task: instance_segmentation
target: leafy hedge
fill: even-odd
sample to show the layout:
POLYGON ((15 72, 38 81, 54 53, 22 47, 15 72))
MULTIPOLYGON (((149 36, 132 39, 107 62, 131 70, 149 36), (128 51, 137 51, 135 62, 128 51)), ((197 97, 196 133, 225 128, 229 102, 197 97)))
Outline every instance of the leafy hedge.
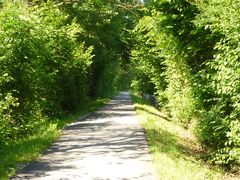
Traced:
POLYGON ((240 11, 239 2, 235 0, 231 1, 225 0, 196 1, 180 0, 163 0, 161 1, 147 1, 146 5, 145 14, 140 20, 133 33, 136 38, 132 61, 135 73, 135 79, 132 85, 137 91, 154 94, 158 98, 160 107, 167 109, 174 120, 179 121, 187 127, 196 122, 196 131, 204 147, 210 150, 211 160, 215 163, 229 166, 240 163, 240 125, 239 121, 240 105, 240 66, 239 62, 240 56, 240 48, 239 43, 240 33, 240 11))
POLYGON ((2 8, 0 14, 0 59, 0 68, 1 77, 0 90, 0 105, 0 117, 1 121, 0 128, 0 142, 3 143, 23 137, 34 132, 36 127, 44 120, 46 116, 59 115, 66 111, 71 112, 77 109, 80 103, 87 95, 89 85, 88 84, 89 68, 92 61, 91 48, 85 48, 84 43, 76 42, 76 35, 81 30, 80 26, 73 22, 70 24, 66 24, 66 15, 58 9, 56 4, 50 2, 42 5, 30 7, 23 3, 15 3, 7 2, 2 8))
POLYGON ((208 3, 200 3, 198 6, 201 12, 194 23, 198 26, 202 26, 213 34, 219 37, 219 41, 215 44, 214 49, 215 52, 213 58, 207 61, 205 67, 205 71, 199 73, 207 79, 206 87, 212 92, 212 97, 208 100, 212 102, 212 104, 208 111, 204 113, 206 114, 200 126, 203 130, 201 132, 203 142, 213 147, 217 152, 213 159, 215 163, 223 164, 240 163, 240 125, 239 121, 240 113, 240 56, 240 43, 239 45, 240 37, 240 6, 239 1, 234 0, 232 1, 222 0, 220 1, 212 0, 208 3))

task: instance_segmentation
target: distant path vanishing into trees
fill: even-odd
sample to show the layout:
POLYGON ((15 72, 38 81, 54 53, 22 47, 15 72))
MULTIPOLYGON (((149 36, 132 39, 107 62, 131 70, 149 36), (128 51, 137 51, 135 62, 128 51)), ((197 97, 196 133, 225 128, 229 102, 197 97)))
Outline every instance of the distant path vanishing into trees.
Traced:
POLYGON ((61 138, 51 145, 49 149, 45 151, 42 157, 38 160, 29 164, 24 168, 14 177, 11 179, 33 179, 70 180, 74 179, 89 180, 145 180, 151 180, 156 179, 144 134, 144 133, 137 120, 134 108, 132 104, 130 96, 127 92, 122 92, 112 100, 104 107, 92 114, 67 126, 61 138))

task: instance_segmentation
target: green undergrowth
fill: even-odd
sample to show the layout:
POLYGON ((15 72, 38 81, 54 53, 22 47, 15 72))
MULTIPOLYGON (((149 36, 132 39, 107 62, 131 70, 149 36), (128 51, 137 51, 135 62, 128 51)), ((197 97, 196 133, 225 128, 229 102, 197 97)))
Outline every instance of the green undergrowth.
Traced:
POLYGON ((140 121, 141 126, 145 129, 146 137, 148 142, 149 148, 150 153, 151 153, 157 175, 159 179, 167 179, 165 180, 174 179, 178 180, 185 179, 192 179, 196 180, 209 179, 236 179, 225 172, 219 167, 209 165, 209 164, 201 159, 203 152, 200 145, 192 132, 182 127, 175 122, 171 121, 162 113, 137 96, 132 95, 132 99, 140 121))
POLYGON ((104 105, 109 99, 99 99, 95 101, 90 101, 83 106, 78 112, 74 114, 66 115, 60 118, 50 119, 45 121, 45 123, 41 125, 38 129, 35 134, 28 137, 29 138, 22 139, 16 142, 5 145, 1 145, 0 150, 0 180, 8 179, 10 176, 14 175, 17 170, 21 168, 27 163, 32 161, 38 158, 45 149, 55 140, 60 136, 64 127, 68 124, 74 121, 80 117, 85 115, 96 110, 100 107, 104 105))

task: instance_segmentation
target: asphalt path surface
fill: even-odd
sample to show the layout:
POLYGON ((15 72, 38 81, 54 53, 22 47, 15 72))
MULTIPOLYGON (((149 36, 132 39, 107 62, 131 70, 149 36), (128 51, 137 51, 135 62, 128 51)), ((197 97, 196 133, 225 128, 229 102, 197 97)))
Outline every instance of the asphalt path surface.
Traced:
POLYGON ((74 179, 81 180, 152 180, 156 179, 155 173, 152 164, 151 158, 149 154, 144 132, 137 121, 136 114, 129 95, 127 92, 122 92, 103 107, 94 113, 71 124, 66 127, 61 137, 47 149, 39 159, 29 164, 17 173, 17 175, 10 179, 32 179, 36 180, 40 179, 47 180, 70 180, 74 179))

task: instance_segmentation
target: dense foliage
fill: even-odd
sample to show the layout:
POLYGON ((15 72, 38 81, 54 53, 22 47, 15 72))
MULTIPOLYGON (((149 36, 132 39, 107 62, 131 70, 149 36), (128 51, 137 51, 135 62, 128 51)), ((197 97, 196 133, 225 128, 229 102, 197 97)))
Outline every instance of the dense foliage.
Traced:
POLYGON ((160 106, 168 111, 173 120, 179 121, 187 127, 193 124, 197 124, 196 131, 204 147, 209 150, 211 159, 214 163, 228 165, 240 163, 240 124, 239 120, 240 106, 240 50, 239 42, 240 34, 240 5, 238 1, 218 0, 203 1, 171 0, 151 1, 147 1, 144 15, 140 20, 133 33, 136 41, 134 49, 132 52, 132 63, 134 67, 135 77, 132 87, 142 93, 148 93, 153 94, 157 97, 160 106))
POLYGON ((65 24, 65 15, 50 2, 39 6, 30 8, 23 4, 18 3, 6 3, 1 11, 0 20, 0 38, 1 44, 0 55, 1 59, 0 64, 1 82, 0 86, 1 98, 1 126, 0 130, 1 138, 1 142, 5 142, 33 132, 45 115, 51 116, 60 114, 65 111, 73 111, 78 108, 80 100, 86 97, 88 86, 87 82, 90 66, 92 61, 91 48, 85 48, 84 43, 76 42, 76 36, 81 30, 80 26, 73 22, 70 24, 65 24))
POLYGON ((172 119, 181 123, 186 127, 194 127, 197 134, 212 161, 217 164, 230 165, 240 163, 240 75, 240 3, 236 0, 158 0, 143 1, 145 6, 136 0, 83 0, 79 1, 51 0, 47 1, 35 0, 27 0, 15 1, 0 1, 0 124, 0 144, 14 141, 32 134, 38 130, 43 122, 48 120, 52 117, 74 112, 80 109, 89 98, 94 98, 98 96, 112 96, 117 90, 128 89, 133 74, 135 78, 131 87, 138 92, 155 95, 161 108, 168 112, 172 119))
POLYGON ((89 98, 94 98, 98 96, 112 96, 118 89, 127 88, 127 82, 122 83, 122 79, 126 79, 127 65, 129 58, 129 39, 123 35, 128 33, 127 28, 132 26, 130 19, 126 19, 127 11, 120 7, 121 2, 116 1, 96 1, 86 0, 77 2, 73 1, 21 1, 5 1, 1 3, 0 20, 0 144, 14 141, 35 133, 41 126, 44 121, 49 121, 49 117, 57 116, 78 111, 89 98))
POLYGON ((94 55, 93 60, 90 83, 91 88, 90 90, 91 96, 111 96, 116 90, 118 83, 116 80, 118 72, 125 70, 120 66, 123 64, 129 59, 129 52, 128 41, 124 35, 127 34, 127 27, 133 23, 129 20, 128 22, 125 17, 128 13, 127 11, 122 9, 118 5, 115 1, 91 0, 85 0, 83 1, 70 2, 62 7, 69 15, 68 19, 71 20, 75 19, 78 24, 81 24, 85 32, 78 36, 78 40, 86 42, 87 46, 94 46, 93 53, 94 55))

